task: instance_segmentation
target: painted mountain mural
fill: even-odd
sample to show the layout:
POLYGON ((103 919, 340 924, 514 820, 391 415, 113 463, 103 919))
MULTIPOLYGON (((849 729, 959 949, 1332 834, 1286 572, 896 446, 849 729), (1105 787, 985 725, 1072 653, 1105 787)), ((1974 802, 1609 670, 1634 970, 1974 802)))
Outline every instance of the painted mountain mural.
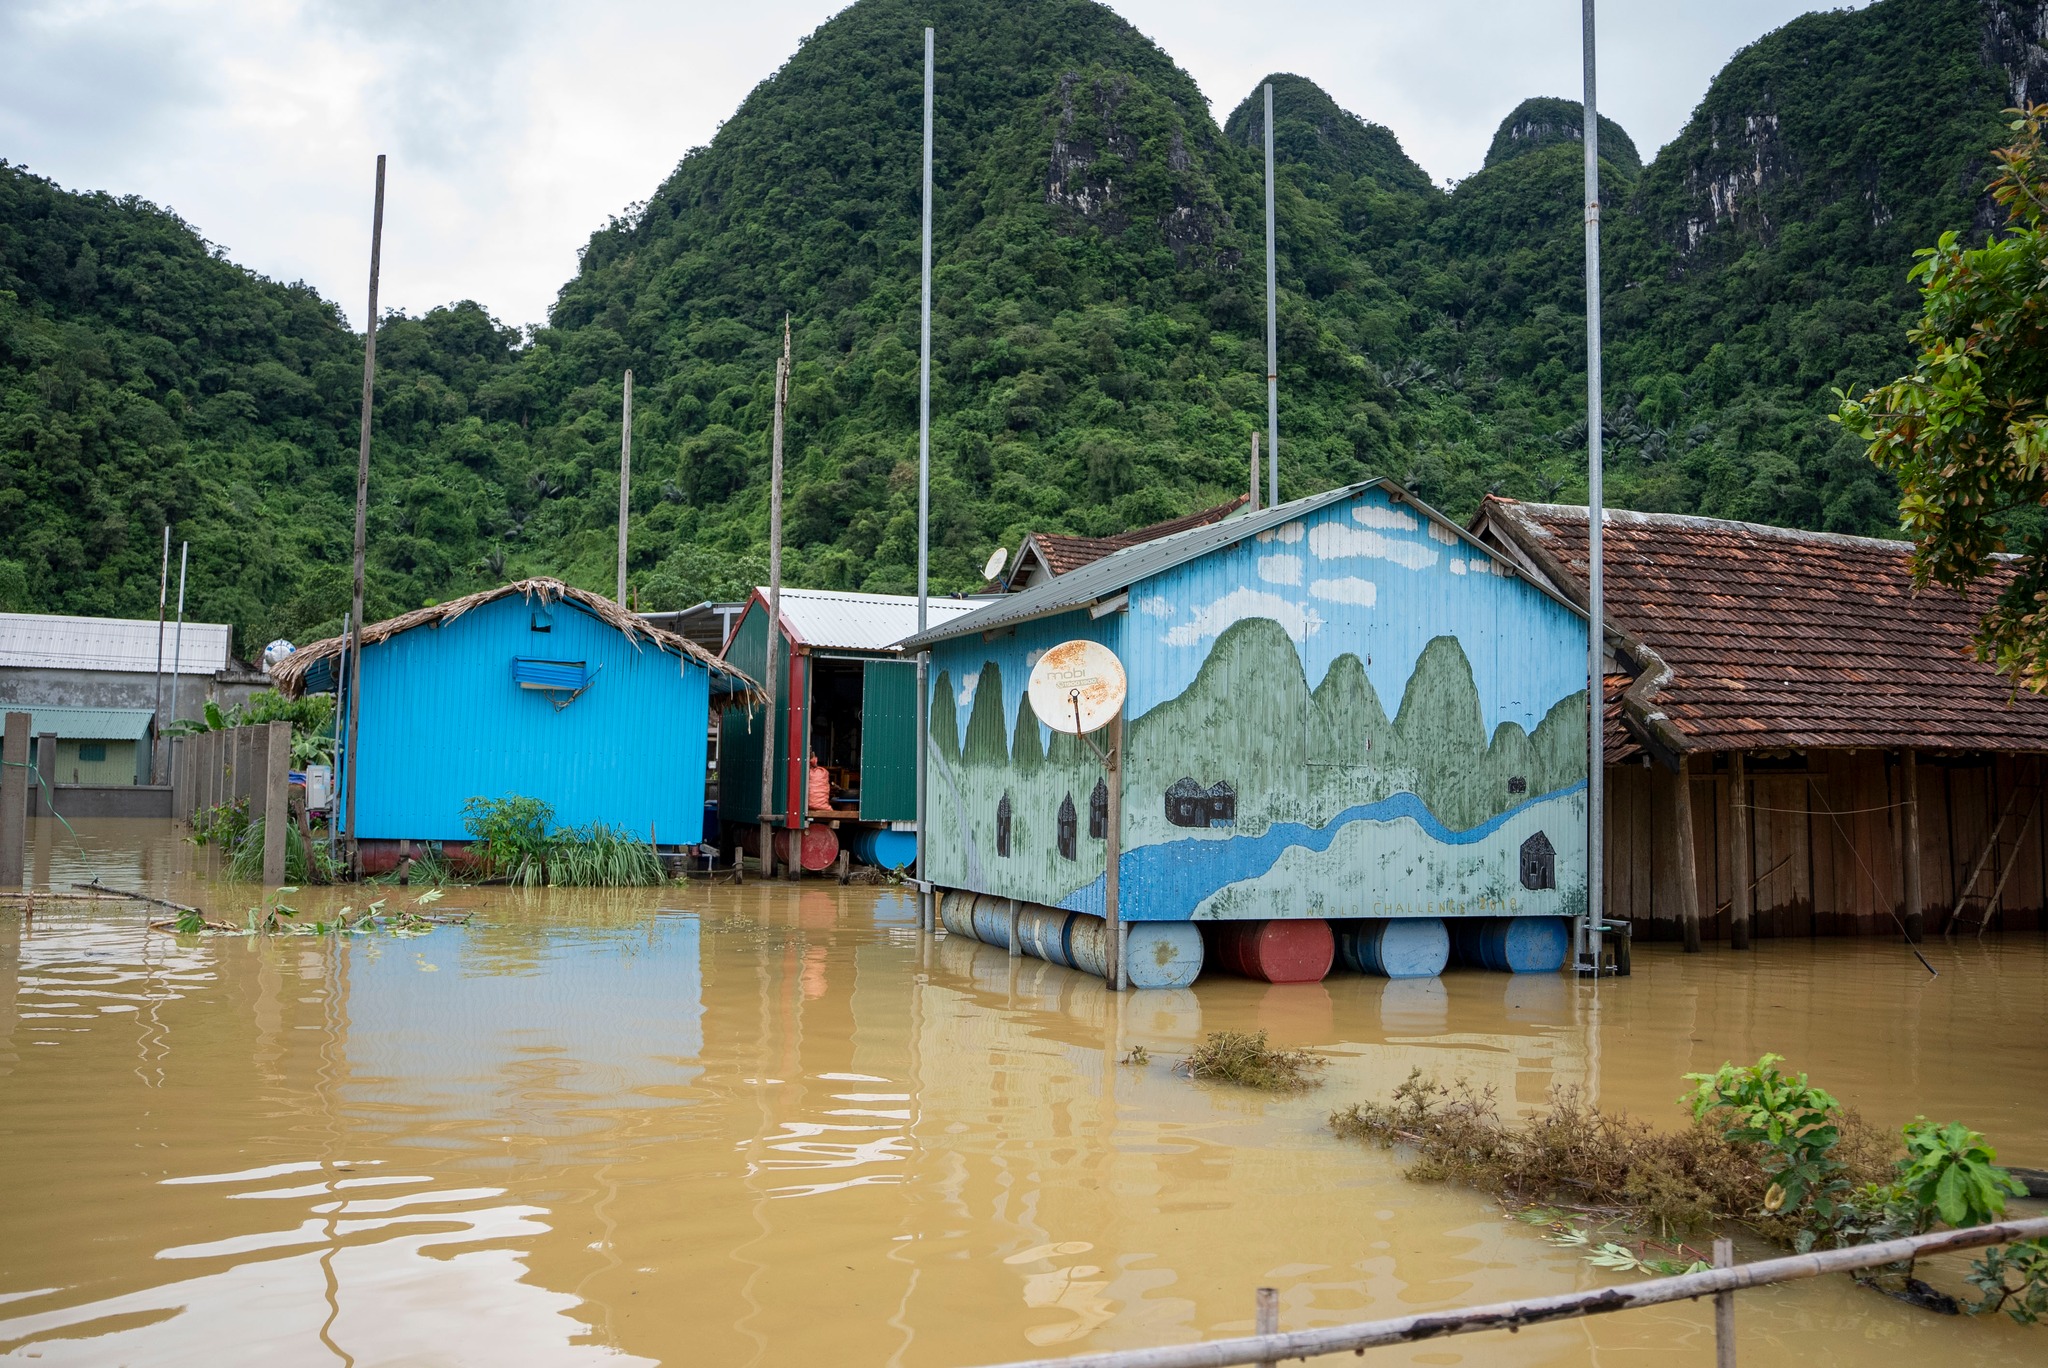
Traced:
MULTIPOLYGON (((1189 687, 1128 724, 1122 867, 1124 914, 1134 919, 1572 913, 1583 904, 1584 691, 1554 703, 1532 732, 1510 721, 1488 731, 1471 664, 1456 637, 1440 636, 1424 647, 1391 718, 1356 655, 1340 654, 1311 691, 1296 646, 1281 623, 1248 617, 1219 634, 1189 687)), ((1044 745, 1038 721, 1020 697, 1014 729, 1005 713, 1001 662, 988 660, 976 672, 963 742, 955 706, 963 681, 939 674, 934 703, 934 880, 1000 895, 1043 899, 1047 888, 1066 889, 1065 907, 1101 912, 1105 843, 1099 817, 1103 765, 1086 743, 1057 733, 1044 745)))

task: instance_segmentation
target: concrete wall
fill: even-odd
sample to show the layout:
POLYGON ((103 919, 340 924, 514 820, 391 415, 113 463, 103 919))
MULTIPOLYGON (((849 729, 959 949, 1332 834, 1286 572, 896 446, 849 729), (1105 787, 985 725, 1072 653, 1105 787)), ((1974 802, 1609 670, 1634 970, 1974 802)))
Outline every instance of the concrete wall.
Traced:
MULTIPOLYGON (((154 673, 27 667, 0 667, 0 707, 21 704, 97 708, 152 709, 157 708, 157 677, 154 673)), ((203 718, 205 704, 210 700, 226 711, 269 687, 268 677, 259 673, 243 674, 238 671, 219 675, 188 673, 178 679, 175 719, 196 720, 203 718)), ((163 677, 158 732, 172 720, 172 680, 168 673, 163 677)), ((145 766, 141 773, 165 776, 168 754, 159 741, 153 767, 145 766)), ((138 772, 131 762, 128 772, 131 776, 138 772)))
MULTIPOLYGON (((169 820, 172 814, 172 790, 169 786, 126 784, 109 785, 75 784, 54 785, 56 809, 68 820, 87 818, 129 818, 169 820)), ((30 816, 38 817, 50 815, 43 801, 40 786, 31 785, 28 811, 30 816)))

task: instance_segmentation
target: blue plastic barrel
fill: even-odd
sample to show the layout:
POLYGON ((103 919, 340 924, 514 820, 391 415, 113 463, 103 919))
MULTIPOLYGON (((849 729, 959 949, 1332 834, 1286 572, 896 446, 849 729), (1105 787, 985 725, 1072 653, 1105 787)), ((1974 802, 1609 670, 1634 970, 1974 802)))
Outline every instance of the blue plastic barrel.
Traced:
MULTIPOLYGON (((1134 989, 1184 988, 1192 984, 1203 966, 1204 946, 1200 930, 1191 922, 1128 922, 1125 941, 1128 956, 1127 975, 1134 989)), ((1109 939, 1106 920, 1086 914, 1075 914, 1068 931, 1068 944, 1074 968, 1108 979, 1109 939)))
POLYGON ((1441 918, 1399 918, 1395 919, 1365 919, 1335 923, 1339 961, 1350 971, 1392 978, 1427 978, 1439 975, 1449 961, 1451 935, 1441 918))
POLYGON ((1526 973, 1556 972, 1563 966, 1569 947, 1569 931, 1564 918, 1545 916, 1464 918, 1452 923, 1452 946, 1459 962, 1499 972, 1526 973))
POLYGON ((845 845, 855 860, 882 869, 904 869, 914 865, 916 856, 916 834, 912 832, 869 827, 856 827, 842 830, 845 845))

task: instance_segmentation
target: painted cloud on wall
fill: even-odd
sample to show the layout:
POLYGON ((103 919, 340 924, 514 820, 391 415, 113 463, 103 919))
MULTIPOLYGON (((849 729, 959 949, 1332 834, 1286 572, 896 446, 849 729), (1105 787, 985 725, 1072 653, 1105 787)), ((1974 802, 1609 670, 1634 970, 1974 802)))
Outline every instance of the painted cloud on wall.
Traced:
POLYGON ((1328 601, 1371 607, 1376 601, 1376 584, 1356 576, 1316 580, 1308 587, 1311 597, 1328 601))
POLYGON ((1134 604, 1139 611, 1149 616, 1160 618, 1172 617, 1175 610, 1171 601, 1161 595, 1154 595, 1134 600, 1134 604))
POLYGON ((965 707, 971 704, 977 689, 980 672, 978 670, 970 673, 963 674, 957 696, 957 701, 960 706, 965 707))
POLYGON ((1352 519, 1362 526, 1378 528, 1414 531, 1420 529, 1420 522, 1416 515, 1409 510, 1372 503, 1364 503, 1352 510, 1352 519))
POLYGON ((1299 586, 1303 581, 1303 563, 1299 555, 1282 555, 1261 556, 1257 562, 1257 572, 1260 579, 1270 583, 1299 586))
POLYGON ((1277 542, 1288 545, 1300 543, 1306 533, 1302 522, 1296 521, 1284 524, 1277 528, 1268 529, 1255 534, 1255 539, 1263 544, 1277 542))
POLYGON ((1324 619, 1312 608, 1292 602, 1277 595, 1248 588, 1237 588, 1212 603, 1193 610, 1193 620, 1170 629, 1163 637, 1165 644, 1177 646, 1193 645, 1216 636, 1238 621, 1249 618, 1269 618, 1276 622, 1298 643, 1323 627, 1324 619))
POLYGON ((1310 532, 1308 539, 1310 549, 1317 558, 1324 560, 1341 557, 1362 557, 1387 560, 1414 570, 1424 569, 1436 563, 1439 554, 1434 548, 1369 529, 1348 527, 1340 523, 1330 522, 1319 525, 1310 532))

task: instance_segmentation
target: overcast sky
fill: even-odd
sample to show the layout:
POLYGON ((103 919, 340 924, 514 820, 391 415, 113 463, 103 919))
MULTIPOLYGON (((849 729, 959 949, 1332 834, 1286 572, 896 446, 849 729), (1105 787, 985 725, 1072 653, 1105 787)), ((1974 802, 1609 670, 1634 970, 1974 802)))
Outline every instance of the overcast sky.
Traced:
MULTIPOLYGON (((688 148, 705 143, 753 85, 777 69, 804 35, 842 7, 836 0, 311 0, 0 0, 0 156, 73 188, 138 194, 174 210, 237 262, 279 279, 309 281, 362 325, 374 154, 390 153, 382 303, 411 311, 472 297, 509 324, 539 321, 574 268, 576 250, 607 216, 649 195, 688 148)), ((1394 129, 1408 153, 1441 182, 1477 170, 1497 121, 1527 95, 1576 96, 1580 89, 1578 5, 1571 0, 1401 0, 1110 0, 1198 81, 1219 120, 1269 70, 1314 78, 1348 109, 1394 129)), ((1633 135, 1646 159, 1676 133, 1730 54, 1813 5, 1793 0, 1608 0, 1601 21, 1601 106, 1633 135)))

